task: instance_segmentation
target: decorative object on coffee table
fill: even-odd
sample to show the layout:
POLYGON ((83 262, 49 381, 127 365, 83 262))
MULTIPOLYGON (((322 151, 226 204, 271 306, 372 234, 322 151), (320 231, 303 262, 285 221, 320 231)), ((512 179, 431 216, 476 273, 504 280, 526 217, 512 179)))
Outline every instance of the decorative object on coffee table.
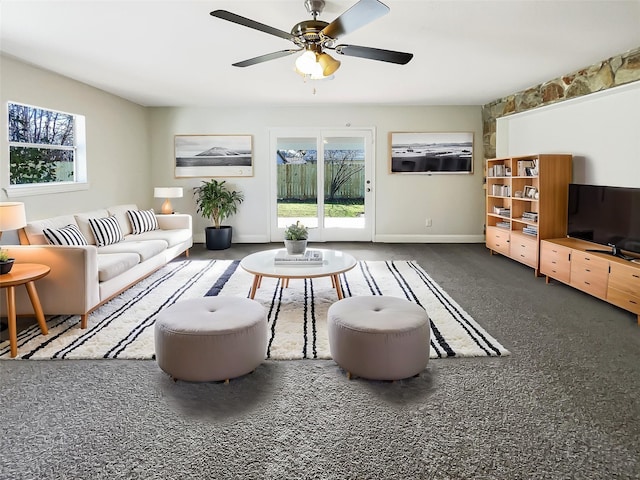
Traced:
POLYGON ((284 241, 287 253, 291 255, 304 254, 306 249, 308 236, 308 231, 306 226, 298 221, 296 223, 288 226, 285 230, 285 241, 284 241))
POLYGON ((201 186, 194 188, 194 195, 196 196, 197 208, 197 212, 202 214, 204 218, 212 220, 214 226, 206 227, 205 232, 207 249, 212 250, 220 250, 229 248, 231 246, 232 234, 232 226, 221 226, 221 222, 231 215, 236 213, 238 206, 244 201, 244 196, 241 192, 228 189, 224 180, 220 181, 213 179, 209 181, 203 181, 201 186))

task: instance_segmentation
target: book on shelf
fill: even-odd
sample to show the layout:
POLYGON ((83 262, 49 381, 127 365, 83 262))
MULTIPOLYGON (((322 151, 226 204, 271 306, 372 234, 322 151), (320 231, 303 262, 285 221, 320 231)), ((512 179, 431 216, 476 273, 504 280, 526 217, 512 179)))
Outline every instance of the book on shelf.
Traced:
POLYGON ((497 196, 509 197, 511 193, 511 188, 509 185, 495 184, 493 185, 492 186, 492 195, 497 196))
POLYGON ((308 249, 302 254, 293 255, 288 253, 284 249, 277 252, 274 258, 274 265, 284 265, 288 266, 295 265, 322 265, 324 261, 323 256, 323 252, 318 250, 308 249))
POLYGON ((531 221, 536 222, 537 222, 538 218, 538 213, 536 212, 532 212, 524 211, 522 214, 522 219, 531 221))
POLYGON ((511 209, 508 207, 504 207, 494 206, 493 209, 494 213, 498 215, 503 216, 510 217, 511 215, 511 209))
POLYGON ((538 231, 537 227, 531 226, 526 226, 528 227, 524 227, 522 231, 523 233, 528 235, 537 236, 538 231))
POLYGON ((511 225, 510 222, 497 222, 496 224, 496 228, 497 227, 503 228, 510 229, 511 225))

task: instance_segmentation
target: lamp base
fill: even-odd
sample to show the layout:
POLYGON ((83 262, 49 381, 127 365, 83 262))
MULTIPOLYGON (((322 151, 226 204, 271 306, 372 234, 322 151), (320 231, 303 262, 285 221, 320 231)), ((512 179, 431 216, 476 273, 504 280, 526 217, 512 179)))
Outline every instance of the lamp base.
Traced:
POLYGON ((173 212, 172 206, 169 199, 167 198, 162 205, 161 209, 161 213, 164 214, 172 214, 173 212))

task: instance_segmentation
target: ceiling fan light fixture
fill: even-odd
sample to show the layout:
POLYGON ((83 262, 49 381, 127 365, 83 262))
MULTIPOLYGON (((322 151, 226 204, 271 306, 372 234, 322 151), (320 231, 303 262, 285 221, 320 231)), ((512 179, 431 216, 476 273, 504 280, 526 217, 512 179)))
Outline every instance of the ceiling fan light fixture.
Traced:
POLYGON ((335 59, 328 54, 322 53, 317 56, 317 61, 319 65, 320 65, 322 69, 322 73, 325 77, 333 75, 337 71, 341 64, 341 62, 335 59))
POLYGON ((306 50, 303 54, 298 57, 295 62, 296 70, 300 72, 304 75, 310 75, 314 73, 317 67, 316 54, 313 50, 306 50))

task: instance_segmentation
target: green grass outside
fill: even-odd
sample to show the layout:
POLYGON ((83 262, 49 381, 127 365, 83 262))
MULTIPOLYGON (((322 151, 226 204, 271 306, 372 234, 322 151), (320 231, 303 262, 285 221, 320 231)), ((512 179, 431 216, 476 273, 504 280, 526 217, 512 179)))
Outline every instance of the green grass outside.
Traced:
MULTIPOLYGON (((300 203, 278 203, 278 217, 313 217, 317 216, 317 208, 316 204, 300 203)), ((351 218, 355 218, 364 213, 364 204, 358 204, 346 205, 344 204, 329 204, 325 206, 325 216, 328 217, 351 218)))

